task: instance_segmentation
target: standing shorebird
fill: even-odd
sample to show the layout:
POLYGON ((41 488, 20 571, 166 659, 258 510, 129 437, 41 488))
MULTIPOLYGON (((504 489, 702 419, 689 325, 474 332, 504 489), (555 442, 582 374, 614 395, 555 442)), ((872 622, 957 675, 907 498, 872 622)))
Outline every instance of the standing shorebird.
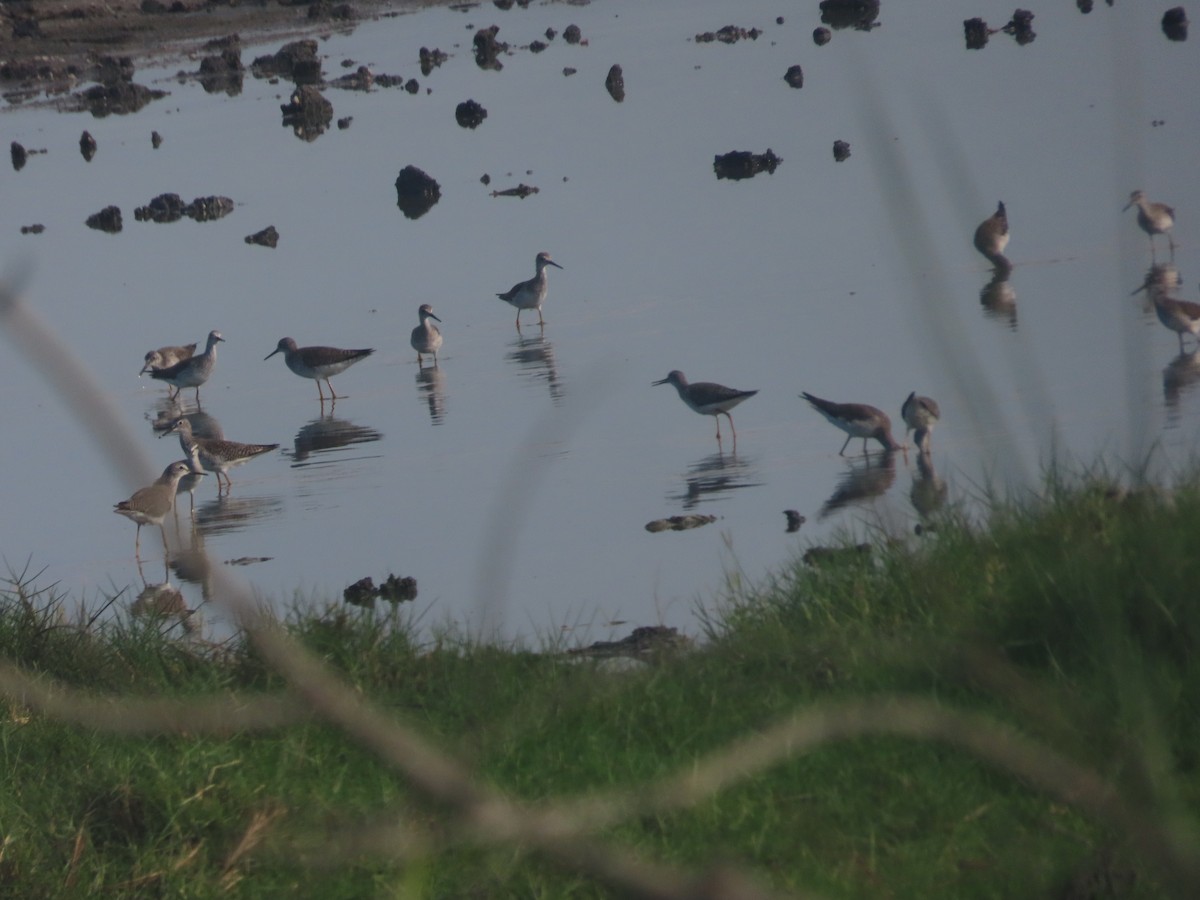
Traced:
POLYGON ((224 475, 226 488, 231 487, 231 481, 228 470, 278 448, 280 444, 251 444, 219 439, 194 437, 189 419, 180 416, 161 434, 160 438, 172 433, 178 434, 182 450, 193 462, 198 458, 203 470, 216 471, 219 493, 221 488, 221 479, 224 475))
POLYGON ((163 519, 172 509, 179 479, 192 472, 189 463, 185 461, 176 461, 167 466, 160 477, 151 485, 138 489, 129 499, 115 504, 114 511, 134 521, 138 525, 135 537, 135 555, 140 553, 140 528, 145 524, 159 526, 162 533, 164 550, 168 549, 165 531, 162 527, 163 519))
POLYGON ((996 212, 980 224, 975 231, 973 240, 975 248, 995 265, 1009 267, 1009 263, 1003 252, 1009 242, 1009 227, 1004 203, 1000 201, 998 205, 996 212))
MULTIPOLYGON (((197 346, 196 342, 182 346, 166 346, 147 352, 144 357, 144 364, 139 373, 139 377, 154 370, 167 368, 193 356, 197 346)), ((168 385, 168 399, 172 399, 179 391, 172 385, 168 385)))
POLYGON ((915 431, 914 438, 917 447, 923 452, 928 452, 928 441, 934 426, 938 423, 940 416, 940 410, 937 402, 928 397, 916 395, 914 390, 906 399, 902 405, 901 414, 906 426, 906 439, 909 431, 915 431))
POLYGON ((434 314, 430 304, 424 304, 419 307, 420 324, 411 331, 410 344, 417 351, 419 368, 422 363, 422 354, 428 354, 433 356, 435 367, 438 363, 437 353, 443 342, 443 337, 439 329, 428 320, 432 319, 440 323, 440 318, 434 314))
POLYGON ((152 378, 166 382, 177 389, 177 393, 186 387, 194 387, 196 391, 196 401, 199 405, 199 387, 208 380, 216 364, 216 344, 225 340, 219 332, 214 330, 209 332, 205 351, 198 355, 187 357, 168 367, 157 369, 152 368, 149 373, 152 378))
POLYGON ((281 338, 275 350, 263 359, 268 359, 278 353, 284 353, 285 361, 289 369, 298 376, 316 380, 321 401, 325 400, 321 387, 322 379, 329 387, 332 401, 338 398, 329 379, 372 354, 375 349, 342 349, 324 346, 311 346, 299 348, 291 337, 281 338))
POLYGON ((1150 201, 1146 199, 1143 191, 1137 190, 1132 192, 1129 200, 1122 212, 1136 205, 1138 209, 1137 220, 1139 227, 1149 236, 1153 255, 1154 249, 1154 235, 1166 233, 1172 257, 1174 252, 1173 239, 1170 232, 1174 224, 1175 213, 1173 208, 1163 203, 1150 201))
POLYGON ((822 399, 807 393, 801 393, 801 397, 806 400, 831 423, 848 435, 838 455, 843 455, 846 448, 852 438, 859 437, 863 439, 863 452, 866 453, 868 439, 876 439, 889 452, 902 448, 892 438, 890 419, 883 411, 870 405, 855 403, 837 403, 822 399))
POLYGON ((517 309, 516 328, 520 329, 520 311, 526 309, 537 309, 539 317, 539 325, 545 325, 541 309, 547 295, 548 283, 546 267, 552 265, 561 269, 560 265, 552 260, 548 252, 542 251, 537 254, 535 262, 536 266, 536 275, 531 279, 518 283, 505 293, 498 293, 497 296, 517 309))
POLYGON ((681 400, 691 409, 697 413, 713 416, 716 420, 717 431, 716 436, 720 443, 721 437, 719 422, 719 415, 724 414, 728 420, 736 445, 736 432, 730 410, 745 400, 755 395, 758 390, 737 390, 717 383, 705 382, 689 384, 684 374, 678 370, 672 370, 666 378, 653 382, 652 385, 670 384, 675 387, 681 400))
POLYGON ((1152 299, 1157 317, 1162 325, 1178 334, 1180 354, 1184 353, 1184 334, 1189 333, 1195 338, 1200 347, 1200 303, 1168 297, 1165 291, 1151 287, 1149 291, 1152 299))

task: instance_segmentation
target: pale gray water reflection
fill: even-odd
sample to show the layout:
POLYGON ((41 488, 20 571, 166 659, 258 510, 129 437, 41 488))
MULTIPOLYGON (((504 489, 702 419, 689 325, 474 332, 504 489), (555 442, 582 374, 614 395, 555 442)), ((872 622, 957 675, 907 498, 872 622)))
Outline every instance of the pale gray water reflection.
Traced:
MULTIPOLYGON (((838 28, 823 47, 813 42, 819 9, 759 0, 595 0, 591 4, 537 3, 502 11, 489 4, 431 9, 321 34, 316 49, 328 78, 365 67, 378 77, 367 91, 315 85, 348 125, 299 141, 280 120, 295 85, 251 76, 219 86, 176 76, 180 62, 139 70, 136 81, 171 93, 130 116, 65 115, 29 102, 0 112, 3 135, 33 149, 21 171, 0 171, 0 254, 31 271, 27 293, 146 454, 114 470, 21 353, 0 353, 1 509, 35 512, 0 516, 0 557, 34 562, 73 595, 90 600, 113 585, 146 587, 129 529, 110 508, 180 455, 176 442, 153 439, 163 420, 188 414, 196 431, 283 447, 238 469, 228 498, 205 477, 176 508, 182 550, 204 546, 215 561, 260 560, 237 571, 267 603, 339 603, 344 588, 365 576, 414 576, 422 586, 412 613, 431 629, 449 621, 479 633, 521 638, 562 630, 584 642, 611 637, 612 622, 697 629, 696 606, 713 607, 726 584, 764 582, 812 543, 905 535, 984 485, 1024 493, 1056 457, 1169 479, 1194 457, 1200 416, 1193 361, 1133 289, 1148 278, 1193 301, 1200 248, 1200 102, 1194 46, 1167 41, 1145 4, 1038 9, 1033 44, 998 37, 976 52, 963 48, 963 13, 946 4, 894 4, 874 13, 879 29, 838 28), (806 388, 834 398, 868 400, 896 419, 911 389, 936 397, 943 413, 929 458, 837 456, 844 437, 795 397, 806 388), (712 425, 649 384, 672 368, 762 390, 737 410, 738 454, 717 454, 712 425), (176 405, 132 364, 151 348, 198 339, 216 325, 227 340, 197 409, 190 388, 176 405), (337 403, 312 404, 312 387, 263 354, 288 332, 321 343, 377 350, 339 378, 337 403), (543 329, 528 310, 520 334, 497 292, 528 276, 542 247, 564 262, 550 286, 543 329), (130 211, 163 193, 233 199, 233 211, 213 221, 138 222, 130 211), (1156 252, 1125 205, 1136 188, 1176 208, 1174 271, 1163 237, 1156 252), (451 326, 438 367, 419 366, 409 342, 416 307, 427 301, 451 326), (1001 274, 973 248, 973 232, 1002 196, 1015 230, 1001 274), (411 166, 437 182, 437 201, 415 220, 399 209, 398 175, 411 166), (782 162, 748 179, 716 179, 714 156, 771 149, 782 162), (719 518, 708 526, 657 538, 642 523, 699 507, 719 518), (473 35, 496 24, 509 47, 485 70, 474 61, 473 35), (126 213, 120 234, 91 230, 85 219, 112 205, 126 213), (760 34, 731 44, 694 38, 732 22, 760 34), (470 98, 489 112, 474 130, 458 125, 455 107, 470 98), (528 46, 575 23, 588 43, 528 46), (44 502, 65 471, 86 472, 59 503, 44 502), (622 66, 626 99, 614 104, 604 83, 613 64, 622 66), (418 92, 381 84, 380 73, 420 81, 418 92), (779 527, 783 508, 808 519, 795 534, 779 527), (279 232, 275 248, 244 242, 271 225, 279 232), (421 47, 441 49, 442 64, 420 71, 421 47), (84 127, 97 143, 90 163, 79 156, 84 127), (783 81, 792 64, 804 67, 802 90, 783 81), (835 139, 854 147, 841 164, 829 152, 835 139), (495 195, 524 183, 539 190, 523 198, 495 195)), ((187 605, 221 626, 206 572, 175 570, 187 605)), ((242 35, 244 60, 277 52, 285 41, 242 35)), ((969 14, 1004 23, 1013 4, 982 0, 969 14)), ((157 541, 146 541, 145 574, 166 581, 157 541)))
POLYGON ((317 464, 326 465, 343 457, 329 458, 325 456, 336 451, 340 452, 357 445, 380 441, 383 436, 381 432, 367 426, 358 425, 346 419, 337 417, 333 413, 334 403, 329 403, 329 414, 324 414, 300 427, 293 440, 293 449, 290 455, 294 467, 317 464))
POLYGON ((667 493, 667 500, 679 503, 684 510, 692 510, 704 502, 720 499, 731 491, 762 486, 763 482, 752 457, 734 452, 726 453, 719 450, 690 464, 684 476, 685 489, 681 492, 675 491, 667 493))
POLYGON ((818 517, 818 522, 854 506, 868 504, 887 493, 895 481, 896 452, 887 450, 869 451, 858 457, 846 457, 846 469, 838 479, 834 490, 821 506, 818 517))

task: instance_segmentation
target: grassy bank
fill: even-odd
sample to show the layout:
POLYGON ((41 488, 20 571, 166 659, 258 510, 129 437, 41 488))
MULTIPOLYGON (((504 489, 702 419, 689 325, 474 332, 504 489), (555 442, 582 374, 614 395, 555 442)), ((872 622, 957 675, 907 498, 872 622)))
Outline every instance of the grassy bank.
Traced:
POLYGON ((294 617, 286 629, 337 671, 355 690, 475 773, 475 782, 541 814, 541 830, 462 810, 402 776, 361 740, 309 713, 251 641, 201 649, 159 623, 123 619, 81 629, 61 621, 62 599, 18 576, 0 598, 0 655, 9 661, 0 745, 8 785, 0 794, 0 896, 233 896, 629 897, 642 874, 663 876, 652 896, 755 896, 757 891, 844 898, 1189 897, 1200 880, 1200 607, 1200 561, 1191 550, 1200 528, 1200 492, 1193 483, 1167 495, 1051 485, 1037 502, 996 506, 986 529, 948 520, 918 543, 787 569, 769 591, 734 598, 701 647, 618 672, 606 661, 448 641, 419 645, 384 612, 343 608, 294 617), (157 697, 195 704, 160 726, 157 697), (214 724, 204 703, 235 697, 214 724))

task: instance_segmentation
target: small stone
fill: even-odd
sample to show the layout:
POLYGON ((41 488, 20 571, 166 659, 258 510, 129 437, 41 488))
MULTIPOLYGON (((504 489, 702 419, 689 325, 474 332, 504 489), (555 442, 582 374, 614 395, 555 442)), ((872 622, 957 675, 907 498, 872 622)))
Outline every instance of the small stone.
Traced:
POLYGON ((93 136, 86 129, 82 134, 80 140, 80 150, 85 161, 90 162, 97 151, 97 144, 93 136))
POLYGON ((800 65, 796 64, 789 67, 784 76, 784 79, 790 87, 798 89, 803 87, 803 71, 800 65))
POLYGON ((818 46, 822 46, 828 43, 831 39, 831 30, 823 26, 814 29, 812 37, 814 42, 818 46))
POLYGON ((850 150, 850 146, 847 142, 840 140, 836 140, 833 145, 833 154, 836 162, 841 162, 848 158, 851 154, 850 150))

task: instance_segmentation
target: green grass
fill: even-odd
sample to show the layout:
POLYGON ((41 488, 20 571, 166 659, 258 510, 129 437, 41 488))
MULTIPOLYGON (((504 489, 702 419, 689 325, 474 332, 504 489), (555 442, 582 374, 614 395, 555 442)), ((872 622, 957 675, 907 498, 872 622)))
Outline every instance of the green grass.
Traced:
MULTIPOLYGON (((643 858, 698 872, 728 864, 775 890, 840 898, 1186 897, 1200 864, 1200 563, 1192 549, 1200 529, 1200 489, 1192 482, 1167 495, 1147 490, 1117 497, 1095 482, 1071 487, 1052 481, 1036 502, 995 504, 985 528, 948 516, 932 535, 814 570, 797 561, 764 592, 732 597, 700 648, 627 675, 545 653, 493 647, 447 638, 423 645, 383 613, 343 608, 291 616, 286 628, 379 707, 416 727, 486 784, 524 802, 545 803, 647 786, 794 715, 886 695, 933 700, 940 709, 980 715, 1106 779, 1140 818, 1120 820, 1062 795, 1000 759, 984 760, 957 741, 904 737, 881 722, 875 733, 822 744, 755 772, 685 809, 645 803, 598 836, 643 858)), ((343 897, 626 897, 589 874, 512 844, 484 847, 454 839, 454 818, 340 730, 317 722, 223 735, 179 733, 135 737, 82 728, 29 709, 9 695, 0 729, 6 788, 0 795, 0 896, 343 897), (438 844, 436 850, 400 864, 379 852, 383 826, 403 826, 438 844)), ((248 641, 203 651, 158 625, 109 616, 80 629, 61 621, 64 599, 20 572, 0 598, 0 656, 53 684, 119 697, 260 696, 285 689, 248 641)))

